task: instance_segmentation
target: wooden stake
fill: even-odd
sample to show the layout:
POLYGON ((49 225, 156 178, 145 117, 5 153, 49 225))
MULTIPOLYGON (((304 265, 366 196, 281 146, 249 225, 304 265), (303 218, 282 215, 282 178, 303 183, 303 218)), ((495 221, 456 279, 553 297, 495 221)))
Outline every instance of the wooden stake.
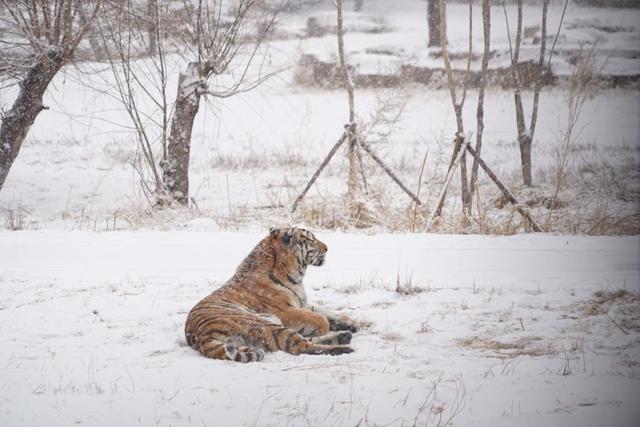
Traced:
POLYGON ((401 181, 391 170, 372 150, 365 142, 358 138, 357 140, 360 145, 373 159, 393 180, 401 189, 419 205, 423 205, 419 198, 404 185, 401 181))
MULTIPOLYGON (((472 133, 468 132, 462 139, 460 148, 450 165, 447 175, 438 196, 436 205, 437 207, 432 214, 427 226, 426 231, 428 232, 434 224, 436 217, 440 216, 442 207, 444 203, 444 198, 445 198, 447 189, 452 179, 458 164, 459 164, 465 152, 465 148, 468 147, 471 140, 472 133)), ((456 140, 458 140, 458 136, 456 136, 456 140)))
POLYGON ((610 313, 605 313, 608 318, 612 321, 614 325, 618 327, 625 335, 629 335, 629 332, 628 332, 613 319, 609 314, 610 313))
POLYGON ((472 147, 467 144, 466 148, 476 160, 478 164, 498 187, 504 195, 515 208, 520 215, 526 220, 535 232, 542 232, 542 229, 531 215, 528 210, 521 206, 510 191, 508 190, 480 157, 472 147))
POLYGON ((315 172, 303 191, 297 198, 293 204, 291 212, 294 213, 298 205, 303 199, 310 188, 319 176, 322 171, 326 166, 334 155, 338 149, 344 142, 348 137, 356 123, 352 123, 346 126, 347 128, 340 138, 332 148, 327 155, 318 168, 315 172))

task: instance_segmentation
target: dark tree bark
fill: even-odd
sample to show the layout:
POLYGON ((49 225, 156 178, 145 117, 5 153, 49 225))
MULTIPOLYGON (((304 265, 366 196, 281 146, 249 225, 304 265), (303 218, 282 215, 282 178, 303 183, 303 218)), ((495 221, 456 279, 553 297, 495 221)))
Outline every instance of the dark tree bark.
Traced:
POLYGON ((64 57, 62 53, 56 52, 41 58, 37 64, 30 68, 26 75, 20 83, 20 91, 10 110, 4 115, 0 129, 0 191, 3 186, 10 169, 20 150, 22 144, 30 128, 38 114, 46 108, 42 103, 43 96, 50 82, 64 63, 64 57))
POLYGON ((190 144, 193 124, 199 108, 200 99, 206 84, 202 79, 199 72, 200 62, 191 62, 185 72, 180 74, 178 84, 177 94, 167 147, 167 156, 161 163, 164 184, 167 194, 175 201, 182 205, 188 205, 189 197, 189 170, 190 144))
POLYGON ((532 186, 532 139, 527 133, 518 135, 518 141, 520 150, 521 158, 521 166, 523 181, 524 186, 532 186))
POLYGON ((440 6, 438 0, 428 0, 427 11, 427 20, 428 24, 429 36, 428 47, 441 47, 442 35, 440 20, 440 6))

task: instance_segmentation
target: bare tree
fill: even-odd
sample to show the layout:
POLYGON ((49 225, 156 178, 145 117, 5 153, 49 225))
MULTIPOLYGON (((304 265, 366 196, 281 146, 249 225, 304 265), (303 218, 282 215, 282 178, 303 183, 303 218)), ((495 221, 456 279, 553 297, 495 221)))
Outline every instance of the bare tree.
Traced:
POLYGON ((189 181, 188 172, 192 129, 202 96, 207 95, 223 98, 251 89, 265 79, 261 78, 251 82, 247 81, 247 74, 250 66, 265 38, 273 26, 275 14, 267 11, 259 13, 256 7, 258 0, 237 0, 232 15, 228 17, 222 9, 229 4, 221 0, 206 1, 200 0, 194 3, 185 1, 184 6, 189 19, 184 32, 185 47, 190 51, 191 60, 179 75, 178 86, 167 146, 166 156, 161 163, 163 182, 167 193, 173 201, 186 206, 189 200, 189 181), (218 76, 228 72, 234 60, 243 55, 247 55, 234 83, 221 90, 210 90, 209 79, 213 76, 218 76), (260 16, 252 16, 253 12, 260 16))
POLYGON ((554 193, 548 204, 548 212, 544 226, 545 231, 550 231, 551 220, 553 211, 556 207, 560 191, 565 181, 571 155, 574 151, 579 137, 583 128, 578 126, 584 106, 592 97, 596 95, 599 89, 597 78, 598 74, 603 70, 599 69, 595 43, 588 48, 581 49, 575 60, 565 93, 567 109, 567 117, 565 125, 559 136, 559 144, 556 148, 555 155, 554 193))
MULTIPOLYGON (((453 167, 460 152, 461 196, 465 214, 470 213, 471 205, 471 199, 469 187, 466 157, 466 152, 462 147, 464 136, 464 127, 462 114, 468 88, 472 51, 472 27, 473 23, 472 8, 472 0, 469 0, 469 27, 468 48, 466 72, 462 85, 462 92, 459 99, 457 95, 457 83, 454 76, 450 60, 446 37, 441 38, 441 50, 447 78, 451 101, 456 118, 456 124, 457 128, 455 144, 449 166, 450 171, 453 167)), ((440 8, 440 24, 443 31, 446 35, 446 0, 439 0, 440 8)), ((440 216, 443 207, 444 199, 444 194, 436 208, 435 216, 440 216)))
MULTIPOLYGON (((477 120, 476 133, 476 142, 475 151, 478 157, 481 155, 482 145, 482 141, 484 126, 484 103, 485 91, 488 79, 488 65, 490 54, 491 21, 490 6, 490 0, 482 0, 483 43, 483 52, 481 68, 481 82, 480 82, 476 116, 477 120)), ((477 186, 478 166, 478 159, 474 157, 470 181, 470 197, 472 198, 477 186)), ((468 204, 472 207, 472 201, 468 204)))
POLYGON ((359 146, 357 144, 355 124, 354 85, 346 62, 344 48, 343 13, 343 0, 336 0, 337 16, 337 30, 338 52, 343 77, 343 81, 347 90, 349 109, 348 158, 349 165, 347 185, 348 189, 347 194, 352 210, 355 205, 355 201, 359 193, 358 174, 358 154, 359 146))
POLYGON ((516 117, 517 135, 521 157, 521 166, 524 186, 532 186, 532 146, 536 128, 539 104, 539 99, 545 72, 549 69, 554 46, 559 34, 569 0, 565 0, 564 7, 554 43, 552 47, 547 65, 545 70, 546 41, 547 37, 547 17, 549 0, 543 0, 542 5, 541 30, 541 38, 539 56, 536 70, 537 74, 534 85, 532 107, 529 125, 527 128, 522 97, 522 85, 519 74, 519 57, 522 40, 523 0, 517 0, 517 19, 515 41, 516 45, 512 46, 508 20, 505 3, 502 3, 506 21, 511 60, 511 73, 516 117))
POLYGON ((144 4, 126 1, 100 21, 104 44, 112 53, 110 57, 117 94, 132 122, 140 146, 140 155, 133 164, 141 179, 142 190, 151 203, 162 206, 174 203, 185 205, 189 203, 189 172, 191 137, 194 122, 203 97, 224 98, 252 89, 275 73, 263 71, 261 63, 257 75, 249 71, 274 23, 275 15, 280 7, 273 7, 258 0, 211 0, 183 1, 178 13, 184 18, 178 21, 173 20, 171 14, 176 14, 176 6, 161 0, 146 0, 144 4), (167 93, 167 76, 166 55, 173 51, 181 55, 187 63, 179 74, 175 102, 167 93), (142 111, 142 105, 152 105, 154 110, 142 111), (214 75, 218 77, 215 87, 210 81, 214 75))
MULTIPOLYGON (((348 163, 347 196, 349 215, 356 220, 356 224, 365 224, 369 221, 364 219, 370 216, 367 207, 359 198, 360 192, 360 186, 358 180, 358 169, 366 191, 366 180, 362 155, 360 148, 364 150, 406 194, 418 205, 422 204, 419 198, 404 184, 372 149, 364 139, 366 135, 358 131, 355 114, 355 106, 354 85, 345 56, 343 22, 343 0, 334 0, 337 14, 337 32, 338 52, 343 82, 347 90, 349 110, 349 123, 345 125, 345 130, 340 139, 336 142, 293 204, 292 214, 303 199, 312 185, 343 143, 348 142, 347 153, 348 163)), ((377 119, 371 125, 369 132, 375 127, 377 119)), ((384 116, 383 112, 379 111, 380 119, 384 116)))
POLYGON ((0 128, 0 191, 11 167, 31 126, 40 112, 48 108, 42 104, 43 96, 50 82, 61 68, 72 59, 77 47, 100 12, 102 1, 58 0, 22 0, 16 1, 0 0, 0 4, 4 6, 0 16, 1 24, 6 30, 3 50, 0 54, 0 70, 19 80, 19 92, 11 108, 4 114, 0 128), (79 19, 81 10, 85 14, 85 7, 87 17, 84 23, 79 19))

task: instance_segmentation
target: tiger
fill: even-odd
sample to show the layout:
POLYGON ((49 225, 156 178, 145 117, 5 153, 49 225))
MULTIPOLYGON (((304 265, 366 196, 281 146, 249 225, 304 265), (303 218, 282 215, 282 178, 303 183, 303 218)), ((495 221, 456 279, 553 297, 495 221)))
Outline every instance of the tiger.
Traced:
POLYGON ((340 355, 355 351, 350 345, 353 333, 357 332, 358 324, 346 316, 340 316, 308 304, 303 279, 308 266, 323 266, 326 257, 327 246, 306 229, 294 227, 277 228, 272 226, 267 235, 253 249, 237 268, 234 274, 225 284, 197 303, 188 313, 185 324, 185 336, 188 344, 207 358, 236 361, 245 363, 264 360, 265 352, 283 351, 295 355, 305 354, 316 355, 340 355))

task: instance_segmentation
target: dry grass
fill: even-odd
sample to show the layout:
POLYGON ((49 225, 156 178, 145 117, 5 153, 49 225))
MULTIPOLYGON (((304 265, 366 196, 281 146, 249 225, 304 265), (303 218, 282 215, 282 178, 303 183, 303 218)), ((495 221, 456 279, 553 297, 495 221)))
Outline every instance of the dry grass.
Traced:
POLYGON ((420 329, 416 332, 423 334, 432 332, 432 328, 429 323, 429 321, 422 321, 420 325, 420 329))
POLYGON ((497 358, 512 358, 520 356, 527 356, 536 357, 554 354, 556 353, 550 344, 546 344, 542 338, 537 336, 529 336, 520 338, 513 342, 503 342, 495 340, 474 336, 464 338, 457 340, 457 344, 462 347, 478 350, 485 352, 492 352, 497 358))
POLYGON ((601 290, 597 291, 593 294, 592 298, 581 304, 581 308, 585 315, 590 316, 605 314, 612 305, 617 304, 629 303, 639 300, 638 296, 624 289, 620 289, 615 291, 609 291, 601 290))
POLYGON ((396 279, 396 283, 395 292, 399 294, 404 296, 418 294, 424 292, 428 290, 428 288, 417 285, 413 283, 413 278, 411 274, 407 274, 402 282, 400 278, 400 273, 398 273, 396 279))
POLYGON ((301 154, 293 152, 290 148, 285 150, 268 150, 265 152, 250 151, 246 153, 236 154, 217 153, 211 157, 207 163, 208 166, 217 170, 228 171, 241 171, 272 168, 281 169, 294 169, 298 168, 303 169, 310 167, 310 160, 305 158, 301 154))
POLYGON ((636 293, 628 291, 625 289, 619 289, 615 290, 600 290, 595 292, 589 300, 579 304, 580 310, 587 316, 594 316, 603 315, 616 308, 620 309, 625 307, 632 306, 633 310, 631 311, 637 311, 639 318, 640 316, 640 295, 636 293))
POLYGON ((401 336, 398 332, 392 331, 386 331, 381 333, 380 332, 380 336, 383 340, 396 343, 402 341, 403 339, 402 334, 401 336))
POLYGON ((4 210, 4 224, 6 229, 11 231, 15 231, 24 230, 27 225, 27 220, 29 213, 24 207, 20 205, 14 208, 10 205, 2 210, 4 210))
POLYGON ((612 328, 616 328, 625 335, 630 335, 631 331, 636 333, 640 332, 640 294, 623 289, 607 289, 594 292, 591 297, 586 300, 565 307, 569 314, 563 314, 563 318, 579 319, 595 317, 598 323, 603 322, 612 328))

